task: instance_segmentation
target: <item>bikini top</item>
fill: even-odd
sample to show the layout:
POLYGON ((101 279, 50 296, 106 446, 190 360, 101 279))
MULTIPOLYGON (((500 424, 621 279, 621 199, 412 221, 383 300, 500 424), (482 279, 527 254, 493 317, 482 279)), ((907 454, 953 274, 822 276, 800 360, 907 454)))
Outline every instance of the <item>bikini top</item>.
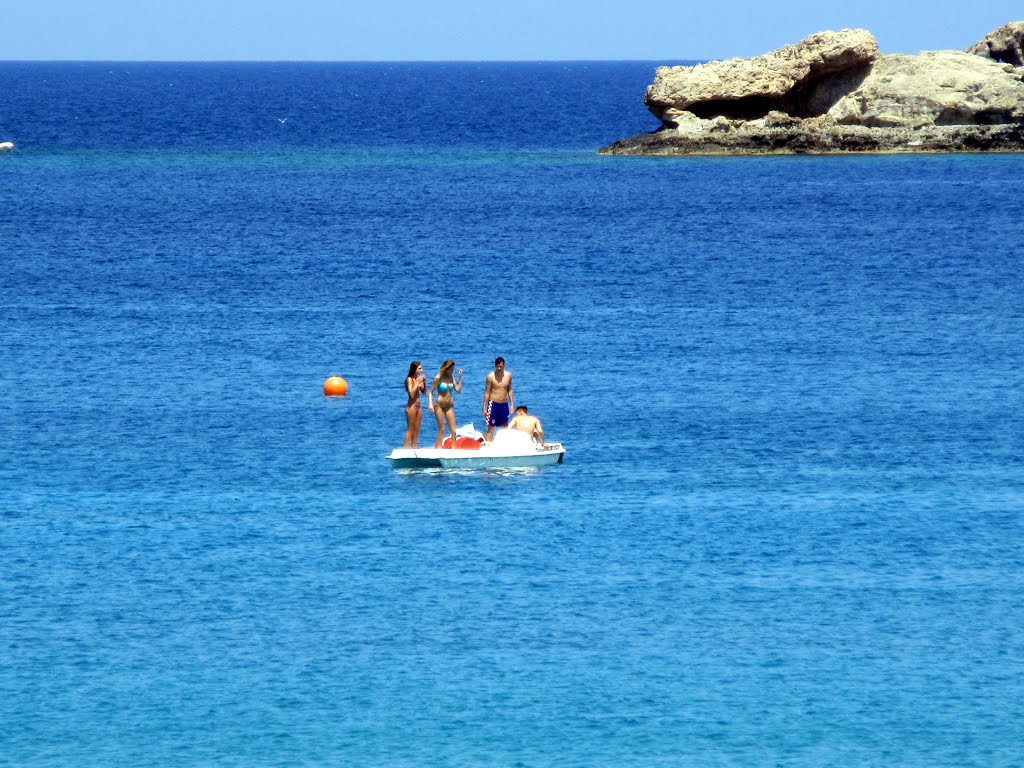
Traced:
POLYGON ((449 384, 445 382, 439 383, 437 388, 439 393, 444 393, 450 390, 454 391, 454 384, 449 384))

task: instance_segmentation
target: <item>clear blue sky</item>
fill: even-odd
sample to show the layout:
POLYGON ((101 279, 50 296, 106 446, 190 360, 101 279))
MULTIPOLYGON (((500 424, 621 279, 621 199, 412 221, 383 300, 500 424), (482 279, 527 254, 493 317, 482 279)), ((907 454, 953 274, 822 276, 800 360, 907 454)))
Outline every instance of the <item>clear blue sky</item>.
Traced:
POLYGON ((610 2, 571 0, 195 0, 26 0, 5 4, 0 29, 0 60, 525 60, 632 59, 657 60, 708 59, 758 55, 826 28, 865 27, 877 36, 882 51, 914 53, 923 49, 964 48, 1004 23, 1024 19, 1022 0, 847 0, 793 0, 772 3, 761 0, 650 0, 610 2))

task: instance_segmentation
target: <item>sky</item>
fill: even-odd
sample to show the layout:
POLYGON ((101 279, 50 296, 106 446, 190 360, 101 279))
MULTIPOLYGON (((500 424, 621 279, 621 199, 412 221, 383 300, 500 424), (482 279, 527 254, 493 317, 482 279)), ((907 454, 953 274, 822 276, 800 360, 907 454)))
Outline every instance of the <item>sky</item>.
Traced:
POLYGON ((866 28, 874 34, 883 53, 916 53, 921 50, 965 48, 1006 22, 1024 20, 1022 0, 849 0, 840 3, 829 0, 621 0, 614 2, 587 0, 211 0, 28 0, 5 5, 0 26, 0 60, 199 61, 437 61, 636 60, 659 61, 701 60, 756 56, 825 29, 866 28))

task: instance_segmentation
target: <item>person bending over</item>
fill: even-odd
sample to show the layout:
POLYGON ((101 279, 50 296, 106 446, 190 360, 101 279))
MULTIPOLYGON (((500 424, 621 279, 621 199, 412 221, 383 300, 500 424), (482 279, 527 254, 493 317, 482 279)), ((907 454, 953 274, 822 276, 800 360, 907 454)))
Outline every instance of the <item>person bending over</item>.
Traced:
POLYGON ((538 418, 528 414, 528 408, 524 405, 520 405, 515 410, 515 415, 509 423, 508 427, 528 434, 542 447, 544 446, 544 433, 542 425, 538 418))

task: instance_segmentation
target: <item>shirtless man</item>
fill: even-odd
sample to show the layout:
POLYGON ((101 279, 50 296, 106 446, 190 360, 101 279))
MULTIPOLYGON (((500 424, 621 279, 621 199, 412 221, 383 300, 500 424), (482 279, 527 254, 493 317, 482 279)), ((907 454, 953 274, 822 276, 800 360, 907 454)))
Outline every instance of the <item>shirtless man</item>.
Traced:
POLYGON ((518 430, 528 434, 542 447, 544 447, 544 432, 540 421, 536 416, 529 416, 527 406, 521 405, 515 409, 515 415, 509 424, 509 428, 518 430))
POLYGON ((483 399, 482 412, 487 425, 485 440, 489 442, 492 438, 495 427, 507 427, 510 413, 514 410, 514 396, 512 388, 512 373, 505 370, 505 359, 499 356, 495 361, 495 370, 487 375, 483 399))

